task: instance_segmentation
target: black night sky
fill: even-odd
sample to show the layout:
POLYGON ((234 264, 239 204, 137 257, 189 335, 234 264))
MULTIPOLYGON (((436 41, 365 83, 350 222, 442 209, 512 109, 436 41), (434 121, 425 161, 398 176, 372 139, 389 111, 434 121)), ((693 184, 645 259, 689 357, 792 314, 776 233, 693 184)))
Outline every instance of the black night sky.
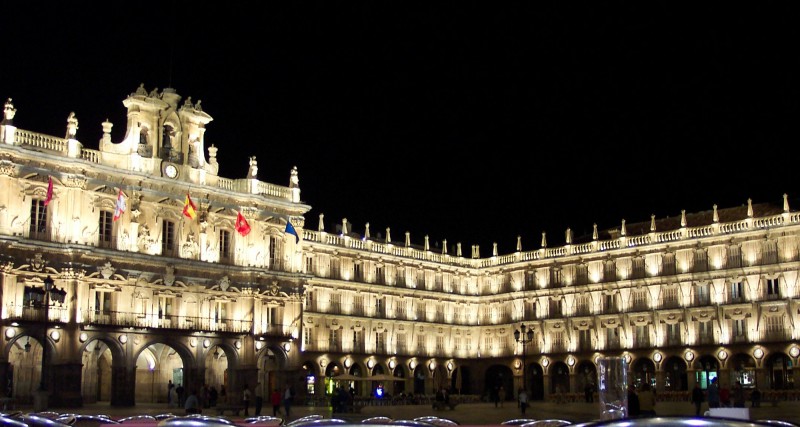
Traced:
POLYGON ((68 112, 75 111, 79 120, 78 139, 88 148, 97 148, 104 119, 114 122, 113 141, 121 141, 126 126, 122 101, 143 82, 146 89, 172 87, 185 98, 191 96, 215 119, 206 127, 205 144, 218 146, 222 176, 244 178, 250 155, 258 156, 260 180, 287 186, 291 167, 298 166, 303 201, 314 208, 306 216, 306 228, 316 229, 320 212, 330 232, 345 216, 358 234, 368 221, 373 239, 391 226, 393 242, 402 242, 408 230, 413 243, 461 242, 465 257, 476 243, 485 258, 496 241, 501 255, 515 251, 516 235, 522 236, 523 250, 537 250, 544 230, 550 246, 562 246, 567 226, 578 236, 590 234, 594 222, 600 229, 667 216, 742 205, 748 200, 780 204, 786 192, 793 210, 800 208, 797 180, 800 58, 797 2, 402 2, 225 2, 152 1, 132 2, 89 2, 10 1, 0 7, 0 98, 13 98, 20 128, 63 137, 68 112))

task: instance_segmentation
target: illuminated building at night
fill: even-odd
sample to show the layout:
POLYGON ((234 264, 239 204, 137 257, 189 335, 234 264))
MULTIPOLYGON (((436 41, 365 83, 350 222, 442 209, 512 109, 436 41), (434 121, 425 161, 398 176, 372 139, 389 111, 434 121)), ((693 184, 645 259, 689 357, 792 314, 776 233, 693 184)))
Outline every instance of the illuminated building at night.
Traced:
POLYGON ((367 227, 357 234, 345 219, 328 231, 321 215, 311 228, 310 206, 301 199, 299 170, 287 171, 287 186, 258 181, 258 159, 249 157, 245 178, 220 178, 216 154, 225 148, 206 143, 205 131, 212 119, 199 105, 169 89, 148 91, 140 87, 123 101, 128 113, 124 140, 111 141, 112 122, 101 123, 104 134, 97 150, 84 148, 78 137, 78 117, 68 116, 65 136, 49 136, 13 126, 17 112, 11 99, 5 102, 0 137, 0 255, 3 341, 0 370, 5 393, 24 403, 46 394, 50 406, 75 406, 100 400, 123 406, 143 402, 166 402, 168 381, 190 388, 225 385, 232 400, 259 381, 265 392, 290 382, 306 400, 322 399, 339 375, 364 398, 378 390, 429 395, 444 385, 463 395, 483 395, 498 384, 511 391, 525 386, 533 399, 548 399, 558 390, 573 398, 596 381, 599 357, 625 357, 634 383, 653 383, 660 393, 682 393, 717 376, 724 386, 738 381, 767 391, 792 389, 800 349, 795 325, 799 320, 800 214, 791 211, 786 195, 780 203, 757 203, 629 224, 576 239, 568 229, 562 246, 548 247, 544 234, 539 249, 502 254, 481 257, 477 245, 465 257, 459 244, 412 244, 409 232, 395 242, 388 228, 374 238, 367 227), (530 340, 514 338, 521 326, 533 331, 530 340))

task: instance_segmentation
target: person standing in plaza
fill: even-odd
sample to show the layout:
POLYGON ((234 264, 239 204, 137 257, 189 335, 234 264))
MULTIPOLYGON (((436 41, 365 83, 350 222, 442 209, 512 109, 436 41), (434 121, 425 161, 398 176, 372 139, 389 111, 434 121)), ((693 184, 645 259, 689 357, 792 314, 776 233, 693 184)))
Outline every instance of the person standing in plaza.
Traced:
POLYGON ((273 406, 273 416, 276 417, 280 414, 281 400, 281 394, 278 388, 274 388, 274 389, 270 397, 272 406, 273 406))
POLYGON ((521 412, 522 415, 525 415, 527 407, 528 407, 528 397, 527 393, 525 389, 520 389, 518 395, 518 399, 519 405, 521 412))
MULTIPOLYGON (((691 401, 695 407, 695 415, 700 417, 701 413, 701 406, 705 399, 704 391, 701 388, 699 383, 696 383, 691 396, 691 401)), ((709 403, 710 406, 710 400, 709 403)))
POLYGON ((263 394, 262 387, 260 382, 258 382, 255 387, 255 416, 260 416, 263 404, 263 394))
POLYGON ((720 407, 720 391, 718 382, 717 378, 713 378, 707 389, 708 399, 708 404, 709 408, 716 408, 720 407))
POLYGON ((245 417, 249 416, 249 406, 251 394, 248 384, 247 386, 246 384, 242 392, 242 402, 243 406, 244 414, 245 417))
POLYGON ((291 385, 287 383, 285 389, 283 393, 283 402, 287 421, 290 417, 290 412, 294 397, 295 393, 291 385))
POLYGON ((506 399, 506 394, 505 390, 503 386, 500 386, 498 392, 498 398, 500 405, 500 407, 503 407, 503 403, 506 399))
POLYGON ((741 408, 745 407, 746 398, 745 397, 745 393, 741 382, 737 380, 733 388, 733 394, 732 398, 733 402, 733 407, 741 408))

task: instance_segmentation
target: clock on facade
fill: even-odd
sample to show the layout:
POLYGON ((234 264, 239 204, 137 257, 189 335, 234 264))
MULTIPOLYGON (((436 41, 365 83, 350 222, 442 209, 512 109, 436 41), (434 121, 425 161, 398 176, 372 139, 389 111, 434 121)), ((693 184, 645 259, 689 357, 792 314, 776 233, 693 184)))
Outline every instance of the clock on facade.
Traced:
POLYGON ((167 164, 164 168, 164 172, 167 177, 172 178, 176 178, 178 174, 178 172, 177 167, 173 164, 167 164))

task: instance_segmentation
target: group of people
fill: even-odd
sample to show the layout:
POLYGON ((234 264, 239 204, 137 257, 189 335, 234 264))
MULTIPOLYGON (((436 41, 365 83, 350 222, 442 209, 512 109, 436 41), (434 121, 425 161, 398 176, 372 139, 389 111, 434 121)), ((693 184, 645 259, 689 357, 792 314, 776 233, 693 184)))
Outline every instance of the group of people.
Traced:
POLYGON ((226 397, 226 391, 223 384, 218 392, 215 386, 209 386, 205 384, 198 390, 191 390, 187 395, 182 384, 175 385, 170 379, 168 383, 167 401, 169 407, 183 407, 187 413, 200 413, 203 408, 209 408, 217 405, 218 401, 221 397, 224 401, 226 397))
MULTIPOLYGON (((692 393, 691 401, 695 408, 696 415, 701 415, 701 408, 703 403, 707 400, 709 408, 730 407, 735 407, 744 408, 746 405, 746 393, 740 381, 737 380, 731 391, 725 386, 720 387, 717 378, 713 378, 709 384, 705 393, 698 382, 692 393)), ((759 388, 755 388, 750 392, 751 406, 756 407, 760 406, 761 394, 759 388)))

